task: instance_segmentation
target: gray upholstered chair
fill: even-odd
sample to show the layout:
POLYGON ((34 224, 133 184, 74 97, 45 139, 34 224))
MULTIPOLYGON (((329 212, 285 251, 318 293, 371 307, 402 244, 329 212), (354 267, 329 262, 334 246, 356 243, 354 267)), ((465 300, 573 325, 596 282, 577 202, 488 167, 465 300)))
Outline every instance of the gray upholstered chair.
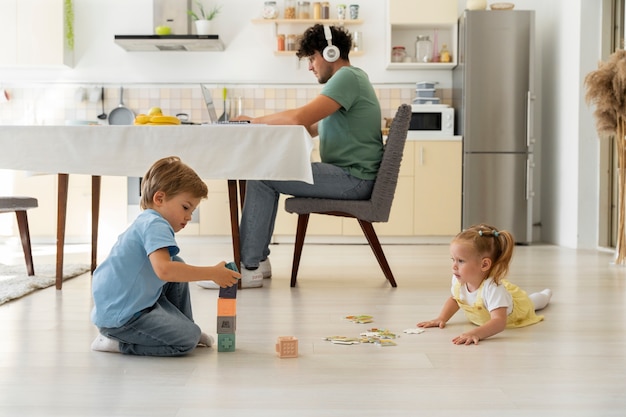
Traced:
POLYGON ((291 288, 296 285, 298 270, 309 217, 312 213, 355 218, 359 223, 369 244, 372 249, 385 276, 393 288, 397 285, 372 224, 374 222, 387 222, 389 217, 398 179, 399 171, 411 116, 411 105, 404 104, 399 107, 391 125, 381 164, 370 199, 366 200, 346 200, 315 198, 304 198, 292 197, 287 199, 285 203, 285 211, 298 214, 298 221, 291 278, 291 288))
POLYGON ((26 210, 38 207, 38 201, 36 198, 28 197, 10 197, 2 196, 0 199, 0 213, 15 212, 17 219, 18 227, 27 268, 27 272, 30 276, 34 275, 34 269, 31 246, 27 215, 26 210))

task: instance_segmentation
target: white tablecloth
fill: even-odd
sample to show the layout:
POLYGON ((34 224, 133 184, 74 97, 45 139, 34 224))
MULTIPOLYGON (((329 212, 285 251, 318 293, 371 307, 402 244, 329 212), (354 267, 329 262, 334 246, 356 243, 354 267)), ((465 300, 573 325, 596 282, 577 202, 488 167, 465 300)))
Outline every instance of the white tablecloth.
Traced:
POLYGON ((0 126, 0 168, 50 173, 126 176, 143 176, 152 163, 163 157, 174 155, 178 156, 204 179, 252 179, 299 180, 312 183, 310 156, 313 146, 312 139, 304 127, 238 124, 232 125, 131 126, 0 126))

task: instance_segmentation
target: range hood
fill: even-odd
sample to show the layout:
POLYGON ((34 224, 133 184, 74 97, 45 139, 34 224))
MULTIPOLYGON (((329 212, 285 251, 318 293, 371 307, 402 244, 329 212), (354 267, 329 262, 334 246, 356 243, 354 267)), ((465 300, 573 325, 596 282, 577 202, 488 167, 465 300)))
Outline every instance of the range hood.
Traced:
POLYGON ((138 52, 173 51, 224 51, 224 45, 217 35, 201 35, 191 34, 191 23, 187 11, 191 9, 191 0, 153 0, 153 26, 166 25, 170 27, 172 35, 115 35, 115 43, 128 51, 138 52))
POLYGON ((136 52, 161 51, 224 51, 224 45, 217 35, 122 35, 115 35, 115 43, 128 51, 136 52))

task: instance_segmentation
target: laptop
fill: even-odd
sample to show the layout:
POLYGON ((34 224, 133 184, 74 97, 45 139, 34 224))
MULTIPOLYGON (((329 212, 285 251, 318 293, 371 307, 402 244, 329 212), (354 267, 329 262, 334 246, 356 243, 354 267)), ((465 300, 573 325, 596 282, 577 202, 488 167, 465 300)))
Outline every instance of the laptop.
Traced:
POLYGON ((201 85, 202 92, 209 117, 209 123, 217 123, 218 119, 213 101, 212 99, 211 92, 205 85, 201 85))
POLYGON ((216 113, 215 107, 212 99, 211 90, 204 85, 201 85, 202 92, 209 117, 209 124, 246 124, 250 122, 246 121, 223 121, 219 119, 216 113))

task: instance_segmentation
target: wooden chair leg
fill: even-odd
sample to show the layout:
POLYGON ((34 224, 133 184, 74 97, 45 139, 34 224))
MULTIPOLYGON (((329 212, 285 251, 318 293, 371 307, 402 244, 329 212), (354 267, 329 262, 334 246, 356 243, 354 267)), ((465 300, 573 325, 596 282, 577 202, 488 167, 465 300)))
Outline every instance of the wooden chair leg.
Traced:
POLYGON ((34 269, 30 237, 27 215, 26 211, 16 211, 17 221, 22 245, 26 264, 27 268, 27 272, 29 276, 34 276, 34 269))
POLYGON ((303 247, 304 240, 306 233, 309 218, 310 214, 299 214, 298 219, 297 230, 295 243, 294 248, 294 255, 292 267, 291 282, 290 286, 295 287, 297 279, 297 275, 303 247))
POLYGON ((364 221, 359 219, 357 219, 368 241, 371 248, 374 253, 377 260, 385 276, 388 280, 393 288, 398 286, 394 278, 391 270, 371 222, 364 221))

